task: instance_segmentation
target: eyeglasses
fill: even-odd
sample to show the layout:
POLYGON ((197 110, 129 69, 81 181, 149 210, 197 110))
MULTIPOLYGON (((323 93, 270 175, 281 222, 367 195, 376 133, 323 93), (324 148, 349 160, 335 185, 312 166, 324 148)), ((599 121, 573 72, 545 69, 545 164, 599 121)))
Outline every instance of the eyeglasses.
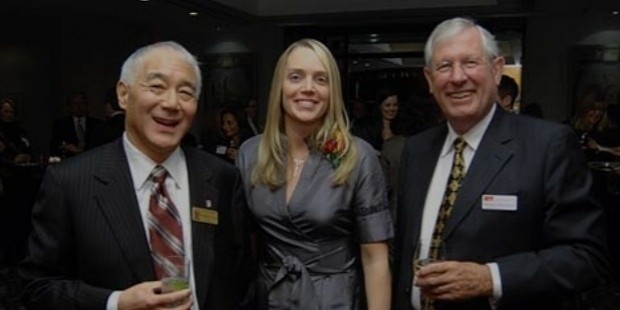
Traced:
POLYGON ((462 71, 466 72, 471 72, 486 64, 487 63, 485 58, 475 57, 470 58, 466 58, 465 60, 459 61, 445 60, 439 63, 433 64, 431 66, 433 72, 437 74, 446 75, 452 74, 457 67, 461 68, 462 71))

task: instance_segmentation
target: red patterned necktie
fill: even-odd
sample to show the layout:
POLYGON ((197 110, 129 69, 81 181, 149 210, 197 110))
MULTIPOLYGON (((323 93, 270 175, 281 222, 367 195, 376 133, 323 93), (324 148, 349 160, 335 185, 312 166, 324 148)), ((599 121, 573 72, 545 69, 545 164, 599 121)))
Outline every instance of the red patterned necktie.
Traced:
POLYGON ((157 276, 160 280, 165 273, 164 270, 174 268, 174 263, 179 263, 170 261, 172 256, 182 257, 184 254, 183 235, 181 219, 178 211, 171 199, 165 185, 165 181, 168 174, 164 167, 157 165, 149 176, 153 183, 151 189, 149 208, 148 224, 152 255, 157 276))

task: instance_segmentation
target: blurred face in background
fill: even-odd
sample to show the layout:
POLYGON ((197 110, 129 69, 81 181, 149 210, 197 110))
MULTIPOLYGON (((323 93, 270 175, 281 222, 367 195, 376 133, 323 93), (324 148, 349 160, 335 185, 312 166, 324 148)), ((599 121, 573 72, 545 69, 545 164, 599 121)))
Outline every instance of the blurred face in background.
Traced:
POLYGON ((88 103, 85 97, 81 94, 73 94, 69 99, 69 107, 71 115, 75 117, 82 117, 86 116, 88 103))
POLYGON ((15 110, 12 104, 8 102, 2 102, 0 108, 0 119, 2 122, 9 123, 13 122, 15 119, 15 110))
POLYGON ((380 108, 382 116, 383 119, 389 121, 393 120, 396 116, 399 108, 398 96, 394 95, 388 97, 381 103, 380 108))
POLYGON ((258 106, 257 105, 257 101, 252 99, 253 100, 250 100, 245 108, 245 112, 247 117, 251 119, 254 119, 257 115, 258 106))
POLYGON ((593 107, 587 111, 585 117, 588 124, 594 125, 598 123, 602 118, 603 114, 604 113, 602 108, 597 107, 593 107))
POLYGON ((222 124, 222 130, 224 134, 225 137, 230 138, 236 137, 239 133, 239 125, 235 117, 230 113, 224 113, 221 120, 222 124))

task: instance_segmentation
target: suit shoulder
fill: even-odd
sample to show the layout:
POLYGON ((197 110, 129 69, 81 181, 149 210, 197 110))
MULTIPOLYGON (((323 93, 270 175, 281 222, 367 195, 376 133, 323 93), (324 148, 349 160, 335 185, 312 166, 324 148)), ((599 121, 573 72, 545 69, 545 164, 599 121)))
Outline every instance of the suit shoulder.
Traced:
POLYGON ((112 156, 114 146, 112 145, 119 142, 117 141, 103 145, 68 158, 57 164, 53 164, 54 170, 61 174, 68 174, 73 175, 77 173, 82 174, 91 173, 103 162, 104 162, 112 156))
POLYGON ((371 156, 377 156, 378 154, 377 150, 374 149, 370 143, 369 143, 365 140, 359 137, 354 136, 353 138, 354 144, 358 149, 360 158, 363 158, 371 156))
POLYGON ((438 137, 444 137, 447 133, 447 126, 444 124, 436 126, 427 129, 414 135, 407 137, 404 146, 405 149, 413 148, 417 149, 421 146, 428 146, 430 141, 434 140, 438 137))
POLYGON ((258 134, 249 138, 242 143, 239 149, 240 154, 241 153, 250 152, 254 152, 257 150, 261 140, 262 136, 262 134, 258 134))
POLYGON ((564 134, 575 134, 571 127, 566 124, 523 115, 510 115, 513 122, 519 127, 521 131, 531 134, 530 138, 535 138, 537 137, 542 138, 554 136, 561 133, 564 134))
POLYGON ((237 170, 234 165, 208 152, 192 147, 187 147, 183 149, 186 155, 187 160, 194 160, 197 164, 205 166, 216 173, 225 174, 235 174, 237 170))

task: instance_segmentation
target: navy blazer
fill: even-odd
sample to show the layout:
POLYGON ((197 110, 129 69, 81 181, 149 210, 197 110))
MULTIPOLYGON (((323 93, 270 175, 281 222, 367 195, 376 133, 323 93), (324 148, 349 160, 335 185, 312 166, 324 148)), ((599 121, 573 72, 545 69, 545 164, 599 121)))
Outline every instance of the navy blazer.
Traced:
MULTIPOLYGON (((449 251, 447 259, 482 263, 497 262, 500 272, 503 293, 498 309, 556 309, 563 298, 597 283, 608 271, 602 206, 594 201, 591 195, 592 179, 575 135, 569 127, 528 117, 507 113, 498 107, 473 158, 442 236, 449 251), (517 211, 482 210, 481 198, 483 194, 517 196, 517 211)), ((408 139, 401 160, 400 185, 395 264, 394 309, 411 309, 412 267, 413 254, 419 234, 425 200, 438 157, 448 132, 447 126, 443 125, 426 131, 408 139)), ((459 303, 436 303, 440 309, 489 309, 489 303, 486 297, 459 303)))
MULTIPOLYGON (((122 290, 141 282, 157 280, 127 160, 121 138, 117 140, 48 168, 33 213, 33 232, 29 241, 29 254, 19 270, 26 281, 24 296, 26 304, 35 309, 104 309, 109 295, 115 290, 122 290)), ((234 309, 251 274, 243 269, 249 266, 249 240, 246 236, 243 215, 246 203, 240 175, 235 167, 197 149, 184 148, 189 179, 191 207, 205 208, 206 200, 211 200, 220 217, 217 225, 191 221, 193 263, 197 298, 202 309, 234 309)))

